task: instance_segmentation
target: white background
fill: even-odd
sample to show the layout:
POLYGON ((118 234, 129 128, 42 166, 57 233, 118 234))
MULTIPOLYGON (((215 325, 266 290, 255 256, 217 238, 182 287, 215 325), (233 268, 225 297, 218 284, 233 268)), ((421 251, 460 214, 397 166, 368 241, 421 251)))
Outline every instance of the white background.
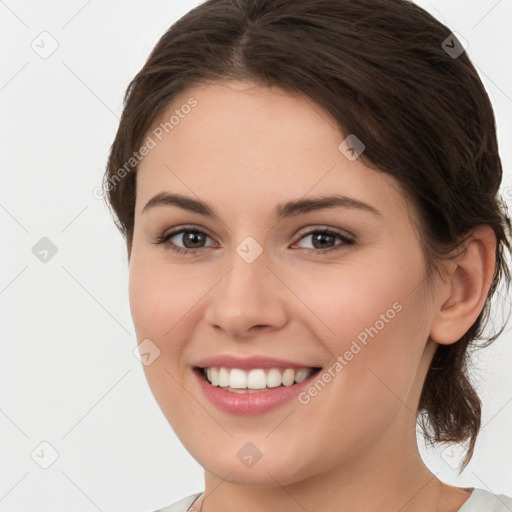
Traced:
MULTIPOLYGON (((102 201, 93 197, 92 190, 100 185, 108 152, 116 131, 126 85, 143 64, 153 46, 170 25, 199 2, 191 1, 52 0, 47 2, 0 0, 0 116, 1 164, 0 211, 1 252, 0 299, 0 511, 151 511, 203 489, 202 469, 181 446, 153 398, 138 360, 132 355, 137 343, 130 315, 127 289, 128 271, 125 244, 102 201), (58 43, 58 49, 45 60, 31 48, 46 30, 58 43), (58 249, 56 255, 43 264, 31 250, 42 237, 48 237, 58 249), (34 449, 42 461, 52 450, 39 443, 48 441, 59 457, 48 469, 43 469, 30 457, 34 449)), ((509 205, 512 201, 512 65, 512 0, 441 0, 419 3, 469 42, 468 53, 478 69, 495 109, 502 159, 506 175, 504 186, 509 205)), ((454 485, 480 487, 512 496, 512 443, 509 434, 512 417, 512 341, 510 331, 479 355, 477 377, 484 405, 482 430, 473 460, 461 477, 450 467, 459 454, 421 448, 427 465, 443 480, 454 485)))

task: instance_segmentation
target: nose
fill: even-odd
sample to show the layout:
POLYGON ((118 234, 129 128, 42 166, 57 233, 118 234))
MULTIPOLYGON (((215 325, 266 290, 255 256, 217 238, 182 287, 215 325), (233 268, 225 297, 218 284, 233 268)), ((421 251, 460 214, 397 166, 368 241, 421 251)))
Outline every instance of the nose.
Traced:
POLYGON ((290 293, 282 283, 275 270, 271 269, 264 252, 253 262, 247 262, 235 252, 230 262, 231 266, 213 289, 205 313, 205 321, 216 330, 222 329, 225 335, 232 339, 243 340, 259 334, 265 329, 269 332, 283 328, 289 317, 286 305, 286 295, 290 293))

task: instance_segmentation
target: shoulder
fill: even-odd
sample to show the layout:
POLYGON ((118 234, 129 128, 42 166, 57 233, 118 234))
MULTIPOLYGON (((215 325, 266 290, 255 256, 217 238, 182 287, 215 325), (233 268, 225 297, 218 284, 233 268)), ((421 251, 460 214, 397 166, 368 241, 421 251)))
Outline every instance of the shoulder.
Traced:
POLYGON ((512 511, 512 498, 502 494, 495 494, 483 489, 478 488, 474 488, 470 497, 459 511, 460 512, 479 512, 483 510, 487 512, 508 512, 512 511))
POLYGON ((202 493, 197 493, 182 499, 181 500, 163 508, 154 512, 186 512, 189 508, 194 502, 202 493))
MULTIPOLYGON (((512 511, 512 498, 502 494, 495 494, 480 488, 474 488, 470 497, 458 512, 481 512, 485 506, 485 512, 508 512, 512 511)), ((196 493, 170 505, 154 512, 186 512, 193 503, 203 493, 196 493)))

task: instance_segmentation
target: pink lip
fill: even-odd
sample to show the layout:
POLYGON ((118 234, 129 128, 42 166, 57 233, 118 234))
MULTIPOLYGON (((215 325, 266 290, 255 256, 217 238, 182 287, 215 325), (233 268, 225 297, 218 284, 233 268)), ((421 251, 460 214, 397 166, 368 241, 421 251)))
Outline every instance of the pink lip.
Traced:
POLYGON ((294 384, 290 386, 281 386, 264 391, 255 393, 234 393, 210 384, 204 377, 202 369, 196 368, 193 371, 197 380, 199 387, 211 403, 223 411, 231 414, 242 415, 254 415, 268 412, 290 401, 311 384, 313 380, 317 378, 318 373, 315 372, 302 382, 294 384))
POLYGON ((296 369, 303 368, 318 368, 319 365, 304 364, 265 356, 258 356, 244 357, 228 355, 219 355, 199 360, 194 366, 202 368, 218 367, 237 368, 247 370, 258 368, 282 368, 280 369, 292 368, 296 369))

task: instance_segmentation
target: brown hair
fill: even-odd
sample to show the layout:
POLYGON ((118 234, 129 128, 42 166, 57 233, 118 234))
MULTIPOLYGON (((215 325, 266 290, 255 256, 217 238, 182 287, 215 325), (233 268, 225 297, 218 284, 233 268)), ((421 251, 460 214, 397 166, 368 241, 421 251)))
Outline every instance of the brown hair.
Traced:
MULTIPOLYGON (((466 467, 472 455, 481 420, 481 402, 468 377, 469 350, 482 335, 490 313, 490 301, 503 277, 508 291, 511 274, 505 260, 505 249, 510 250, 510 222, 498 192, 502 177, 493 109, 484 87, 466 53, 450 54, 447 49, 457 47, 449 29, 418 6, 405 0, 208 0, 181 17, 161 38, 126 90, 121 121, 111 149, 103 186, 117 226, 126 239, 129 259, 133 235, 137 161, 131 155, 140 147, 151 126, 177 96, 198 85, 227 80, 245 80, 263 86, 273 85, 310 96, 327 110, 346 134, 355 134, 367 146, 361 157, 365 164, 395 177, 413 204, 420 220, 418 228, 429 276, 440 269, 439 265, 479 224, 491 225, 497 238, 495 274, 483 310, 466 334, 454 344, 438 346, 427 374, 418 407, 418 419, 428 442, 470 442, 461 468, 466 467)), ((486 346, 502 333, 504 327, 487 341, 486 346)))

